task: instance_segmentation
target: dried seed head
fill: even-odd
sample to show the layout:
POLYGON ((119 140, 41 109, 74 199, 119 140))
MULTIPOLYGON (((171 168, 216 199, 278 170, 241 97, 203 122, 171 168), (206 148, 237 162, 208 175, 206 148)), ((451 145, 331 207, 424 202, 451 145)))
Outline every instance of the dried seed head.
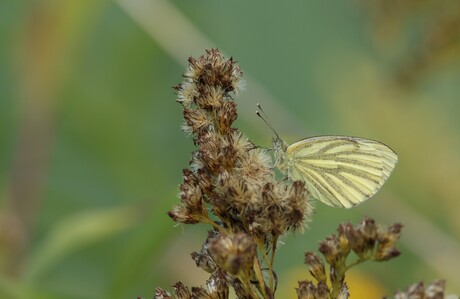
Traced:
POLYGON ((244 233, 240 232, 233 235, 221 235, 216 239, 210 241, 209 250, 216 264, 230 273, 230 274, 235 275, 241 272, 246 273, 252 268, 256 251, 256 245, 251 237, 244 233))
POLYGON ((341 266, 339 265, 336 266, 331 266, 330 269, 329 276, 331 283, 336 285, 338 284, 342 284, 344 279, 344 275, 340 275, 343 274, 339 271, 336 270, 341 266))
POLYGON ((200 91, 203 96, 196 97, 196 105, 200 108, 209 111, 217 110, 219 108, 225 103, 224 99, 226 96, 226 91, 221 89, 219 86, 203 86, 200 91))
POLYGON ((240 68, 236 65, 232 59, 225 60, 220 52, 216 49, 206 50, 206 54, 197 59, 190 57, 189 60, 189 65, 188 69, 184 75, 185 78, 198 82, 203 86, 217 86, 228 92, 232 91, 237 92, 241 84, 240 83, 242 75, 240 68))
POLYGON ((242 142, 240 137, 238 138, 239 142, 234 146, 238 151, 238 146, 241 148, 246 149, 246 154, 238 155, 235 166, 235 174, 240 177, 244 177, 248 184, 255 185, 259 185, 265 182, 274 180, 274 172, 270 169, 272 161, 270 157, 265 150, 258 149, 248 149, 249 146, 253 147, 253 145, 248 142, 242 142))
POLYGON ((407 292, 409 298, 412 299, 423 299, 424 297, 425 290, 424 286, 422 282, 418 283, 411 286, 410 286, 407 292))
POLYGON ((214 299, 207 291, 207 290, 202 287, 192 287, 192 297, 190 298, 197 299, 214 299))
POLYGON ((298 288, 296 288, 298 299, 314 299, 318 298, 316 296, 317 292, 316 287, 311 281, 299 281, 298 284, 299 284, 298 288))
POLYGON ((408 299, 408 298, 407 294, 401 292, 397 292, 395 295, 395 299, 408 299))
POLYGON ((220 133, 224 135, 229 134, 231 131, 231 127, 232 123, 236 120, 237 116, 236 103, 227 101, 222 103, 222 107, 218 110, 217 111, 217 117, 218 121, 217 126, 219 130, 220 133))
POLYGON ((339 234, 338 239, 340 249, 343 255, 348 255, 351 249, 351 245, 349 240, 347 236, 350 234, 353 229, 354 229, 352 224, 350 223, 343 223, 339 225, 338 230, 339 234))
POLYGON ((364 258, 367 252, 368 246, 367 248, 367 243, 364 235, 362 229, 358 229, 355 227, 350 227, 350 229, 346 231, 347 235, 345 235, 349 242, 351 248, 359 257, 364 258))
POLYGON ((180 194, 181 204, 174 207, 168 214, 174 221, 183 223, 192 224, 198 223, 205 217, 207 213, 204 205, 202 193, 197 183, 196 178, 192 171, 185 169, 183 170, 184 176, 184 182, 180 186, 180 194))
POLYGON ((326 279, 326 275, 325 268, 324 264, 317 255, 312 252, 306 252, 305 255, 305 264, 308 265, 310 274, 318 281, 325 281, 326 279))
POLYGON ((186 123, 182 126, 182 130, 188 135, 193 134, 200 136, 207 132, 210 128, 212 123, 207 114, 203 110, 195 109, 184 109, 183 114, 186 123))
POLYGON ((167 292, 164 290, 160 288, 158 288, 155 290, 155 294, 154 299, 172 299, 171 295, 167 292))
POLYGON ((344 284, 343 282, 342 287, 337 297, 337 299, 348 299, 349 297, 349 293, 348 288, 345 282, 344 284))
POLYGON ((308 221, 310 220, 313 213, 313 207, 310 200, 310 195, 308 191, 305 186, 305 181, 295 181, 289 186, 285 187, 285 194, 282 195, 281 203, 285 210, 284 216, 286 219, 287 225, 287 229, 302 230, 308 221))
POLYGON ((317 294, 316 298, 319 299, 328 299, 330 298, 329 293, 329 289, 325 281, 319 281, 317 287, 317 294))
POLYGON ((177 282, 177 283, 173 285, 173 289, 175 297, 175 298, 180 299, 191 299, 191 294, 189 289, 181 282, 177 282))
POLYGON ((205 196, 204 199, 205 200, 210 197, 213 193, 215 187, 213 184, 212 178, 210 174, 203 169, 198 169, 196 172, 196 177, 199 187, 205 196))
POLYGON ((376 240, 377 234, 377 226, 374 220, 366 218, 357 226, 357 229, 363 237, 364 241, 365 251, 372 250, 374 246, 376 240))
POLYGON ((206 271, 206 272, 211 273, 216 269, 216 265, 212 259, 208 254, 204 254, 203 252, 192 252, 191 255, 192 259, 196 262, 197 267, 201 268, 206 271))
POLYGON ((235 279, 233 279, 231 284, 234 290, 237 297, 238 298, 248 298, 247 292, 244 288, 244 287, 240 281, 241 280, 235 279))
POLYGON ((425 293, 425 297, 428 299, 440 299, 444 298, 445 281, 443 280, 439 280, 432 282, 426 289, 425 293))
POLYGON ((376 260, 385 261, 400 255, 400 251, 395 248, 396 243, 399 238, 401 233, 402 225, 398 223, 389 228, 388 230, 384 231, 380 229, 377 235, 378 245, 377 244, 376 260))
POLYGON ((218 233, 214 230, 210 230, 212 231, 208 231, 208 236, 205 242, 204 242, 202 246, 201 251, 197 252, 193 252, 191 255, 197 266, 203 269, 209 273, 213 273, 217 270, 217 266, 212 258, 210 253, 209 250, 209 244, 210 242, 218 237, 218 233))
POLYGON ((229 292, 229 279, 225 273, 221 270, 218 270, 213 273, 212 274, 210 278, 206 281, 206 286, 207 292, 211 297, 212 298, 220 299, 221 298, 228 298, 229 292))
POLYGON ((190 80, 186 80, 180 84, 176 87, 177 91, 177 99, 176 101, 182 104, 184 108, 188 108, 187 109, 191 108, 194 103, 195 99, 198 95, 198 92, 196 84, 192 81, 190 80))
POLYGON ((457 299, 460 297, 455 295, 450 295, 446 296, 444 295, 445 281, 443 280, 438 280, 433 282, 425 288, 423 283, 421 282, 412 285, 404 292, 400 291, 395 294, 394 298, 397 299, 445 299, 443 298, 450 299, 457 299))
POLYGON ((334 235, 328 236, 325 240, 320 242, 319 250, 324 256, 327 262, 333 267, 338 265, 339 263, 343 258, 341 251, 339 246, 337 237, 334 235))

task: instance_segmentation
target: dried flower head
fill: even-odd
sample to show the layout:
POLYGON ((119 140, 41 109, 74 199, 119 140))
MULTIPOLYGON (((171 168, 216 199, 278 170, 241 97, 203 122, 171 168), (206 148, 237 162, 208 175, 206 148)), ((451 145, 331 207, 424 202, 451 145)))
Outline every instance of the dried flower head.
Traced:
POLYGON ((209 231, 208 236, 208 237, 202 247, 201 251, 199 252, 192 252, 192 254, 191 255, 197 266, 197 267, 201 268, 206 271, 206 272, 211 273, 215 272, 217 270, 217 266, 212 257, 211 258, 211 254, 209 251, 209 243, 213 240, 217 238, 218 234, 216 231, 209 231))
POLYGON ((446 296, 444 293, 445 285, 445 280, 438 280, 433 282, 425 288, 424 284, 422 282, 411 285, 405 292, 398 291, 393 298, 398 299, 445 299, 443 298, 450 299, 457 299, 460 297, 455 295, 450 295, 446 296))
MULTIPOLYGON (((319 250, 323 255, 326 261, 330 266, 329 276, 330 286, 327 298, 348 298, 348 289, 345 282, 345 272, 351 267, 368 260, 381 261, 388 260, 399 255, 399 251, 394 247, 396 242, 399 238, 402 226, 401 224, 396 224, 387 229, 385 229, 375 223, 374 219, 365 219, 355 227, 350 223, 340 224, 338 228, 338 236, 334 235, 328 236, 325 240, 320 242, 319 250), (352 250, 359 257, 351 262, 347 262, 347 258, 352 250)), ((326 284, 327 279, 325 271, 325 266, 318 256, 311 252, 306 252, 305 257, 305 263, 309 268, 310 273, 316 281, 317 290, 322 284, 326 284)), ((314 282, 307 282, 312 284, 315 286, 314 282)), ((322 298, 319 294, 316 298, 322 298)))
POLYGON ((233 235, 221 235, 217 238, 211 241, 209 245, 209 250, 214 260, 219 267, 225 270, 232 275, 236 275, 241 272, 245 272, 249 274, 253 265, 257 247, 251 236, 241 232, 233 235))
POLYGON ((320 281, 326 281, 326 275, 325 266, 324 264, 317 255, 311 252, 306 252, 305 255, 305 263, 308 267, 311 275, 319 282, 320 281))
POLYGON ((325 282, 320 282, 316 285, 309 281, 299 281, 299 286, 296 290, 298 299, 327 299, 331 298, 329 294, 330 294, 330 292, 329 288, 325 282))

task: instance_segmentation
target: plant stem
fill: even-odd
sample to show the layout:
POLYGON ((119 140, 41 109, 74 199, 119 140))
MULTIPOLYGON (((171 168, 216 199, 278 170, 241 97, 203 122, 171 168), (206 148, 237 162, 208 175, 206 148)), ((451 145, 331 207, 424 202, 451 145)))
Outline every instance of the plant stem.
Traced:
POLYGON ((228 234, 227 230, 221 226, 219 225, 214 221, 208 217, 206 216, 207 217, 203 217, 202 220, 203 223, 209 224, 215 228, 221 233, 224 234, 228 234))
POLYGON ((263 277, 260 265, 260 262, 258 258, 255 258, 254 265, 254 269, 258 282, 259 282, 260 290, 263 296, 263 298, 270 298, 266 292, 266 285, 264 280, 263 277))
POLYGON ((358 258, 358 259, 354 261, 348 265, 346 265, 345 270, 346 271, 347 271, 354 266, 355 266, 367 260, 367 258, 358 258))
POLYGON ((269 269, 269 279, 270 285, 269 283, 270 289, 273 293, 273 287, 272 289, 273 281, 273 271, 272 264, 273 256, 270 260, 265 250, 265 249, 261 240, 257 239, 256 242, 258 247, 261 252, 265 262, 267 265, 269 269))
POLYGON ((272 248, 271 257, 269 265, 270 277, 270 283, 269 281, 270 290, 274 293, 275 290, 274 285, 274 277, 273 273, 274 265, 274 261, 277 245, 278 236, 277 236, 273 238, 272 242, 272 248))

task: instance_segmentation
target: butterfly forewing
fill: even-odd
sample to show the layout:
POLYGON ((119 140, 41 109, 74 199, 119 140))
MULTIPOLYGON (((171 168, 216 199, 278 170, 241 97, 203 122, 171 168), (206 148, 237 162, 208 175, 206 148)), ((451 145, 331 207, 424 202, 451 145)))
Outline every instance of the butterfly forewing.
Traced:
POLYGON ((305 139, 290 145, 287 149, 285 154, 288 161, 288 176, 295 180, 300 179, 305 181, 312 196, 325 203, 332 206, 349 208, 361 203, 375 194, 387 179, 397 163, 397 156, 395 152, 385 145, 376 141, 353 137, 339 136, 322 136, 305 139))

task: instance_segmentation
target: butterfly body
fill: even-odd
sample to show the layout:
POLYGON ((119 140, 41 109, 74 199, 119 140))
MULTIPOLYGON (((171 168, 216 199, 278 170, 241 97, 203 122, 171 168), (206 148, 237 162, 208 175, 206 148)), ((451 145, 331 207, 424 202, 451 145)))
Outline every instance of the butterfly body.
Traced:
POLYGON ((363 138, 343 136, 319 136, 301 140, 293 144, 289 145, 278 137, 273 139, 273 144, 275 156, 275 166, 291 180, 303 180, 312 196, 330 206, 350 208, 363 202, 374 195, 389 177, 398 160, 396 153, 387 146, 379 142, 363 138))

